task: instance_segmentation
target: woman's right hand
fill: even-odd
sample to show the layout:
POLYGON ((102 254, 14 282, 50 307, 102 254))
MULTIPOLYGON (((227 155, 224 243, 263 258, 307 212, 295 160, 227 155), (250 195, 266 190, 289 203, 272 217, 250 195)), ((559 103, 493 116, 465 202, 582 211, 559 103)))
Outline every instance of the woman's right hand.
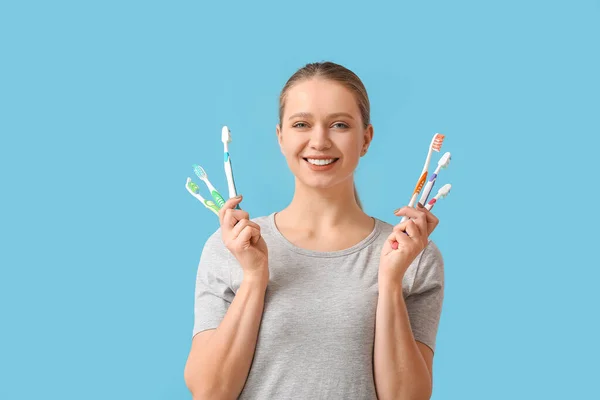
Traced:
POLYGON ((266 243, 261 235, 261 229, 259 225, 249 220, 249 215, 246 211, 234 208, 242 202, 242 196, 229 199, 219 211, 219 217, 222 233, 222 238, 229 251, 233 254, 240 264, 243 270, 245 278, 254 278, 269 279, 268 264, 268 251, 266 243))

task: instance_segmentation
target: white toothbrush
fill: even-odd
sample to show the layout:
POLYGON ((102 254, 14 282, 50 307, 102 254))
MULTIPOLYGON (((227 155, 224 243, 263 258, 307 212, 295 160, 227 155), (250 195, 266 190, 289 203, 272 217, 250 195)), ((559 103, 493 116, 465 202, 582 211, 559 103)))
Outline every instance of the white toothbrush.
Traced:
MULTIPOLYGON (((228 185, 229 199, 237 196, 234 178, 233 177, 233 173, 231 160, 228 147, 228 143, 231 142, 231 134, 227 126, 223 126, 222 130, 222 134, 221 138, 223 143, 224 149, 224 167, 228 185)), ((240 209, 239 204, 234 208, 240 209)))
POLYGON ((193 167, 195 173, 206 185, 210 191, 213 199, 216 204, 219 208, 219 209, 223 207, 225 203, 225 201, 215 187, 211 184, 205 171, 200 165, 194 164, 193 167))
POLYGON ((434 185, 440 169, 446 169, 451 161, 451 152, 446 152, 441 158, 438 162, 438 165, 434 172, 431 176, 424 189, 423 190, 421 197, 419 201, 424 206, 426 202, 434 185))
MULTIPOLYGON (((446 197, 449 193, 451 189, 451 184, 447 184, 440 188, 439 190, 435 197, 430 200, 428 204, 424 206, 427 210, 431 210, 432 209, 434 204, 441 198, 442 198, 446 197)), ((398 243, 399 242, 395 241, 391 244, 392 249, 397 250, 398 248, 398 243)), ((408 234, 405 230, 404 233, 408 235, 408 234)))
POLYGON ((431 210, 436 202, 440 199, 446 197, 449 193, 451 189, 451 184, 447 184, 440 188, 439 190, 435 197, 430 200, 425 206, 426 210, 431 210))

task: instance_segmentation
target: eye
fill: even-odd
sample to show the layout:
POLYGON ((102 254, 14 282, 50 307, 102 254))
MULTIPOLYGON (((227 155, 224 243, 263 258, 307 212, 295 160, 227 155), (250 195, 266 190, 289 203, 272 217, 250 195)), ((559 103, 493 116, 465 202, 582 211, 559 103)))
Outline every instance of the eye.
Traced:
POLYGON ((303 122, 298 122, 294 124, 293 123, 292 127, 297 128, 306 128, 307 126, 307 124, 303 122))
POLYGON ((348 125, 342 122, 338 122, 333 125, 333 126, 338 128, 341 129, 348 129, 349 127, 348 125))

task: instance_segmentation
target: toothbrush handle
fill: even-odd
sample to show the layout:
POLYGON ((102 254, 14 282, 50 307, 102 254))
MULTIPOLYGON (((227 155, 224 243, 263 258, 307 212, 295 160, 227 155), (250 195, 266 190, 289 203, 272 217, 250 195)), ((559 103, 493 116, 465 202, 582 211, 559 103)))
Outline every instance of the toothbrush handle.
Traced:
POLYGON ((208 209, 218 216, 219 208, 213 201, 205 199, 201 196, 190 192, 190 194, 198 200, 208 209))
POLYGON ((427 210, 431 210, 436 202, 437 200, 438 199, 434 198, 433 199, 429 201, 429 203, 425 205, 425 207, 427 210))
MULTIPOLYGON (((431 210, 436 202, 436 200, 434 197, 433 199, 429 201, 429 203, 424 206, 427 210, 431 210)), ((398 247, 398 244, 395 240, 392 244, 392 247, 395 251, 398 247)), ((401 223, 405 221, 407 218, 408 217, 404 216, 401 221, 401 223)), ((406 233, 405 231, 404 233, 408 235, 407 231, 406 233)), ((422 201, 421 204, 423 204, 422 201)))
MULTIPOLYGON (((224 162, 225 172, 227 180, 228 185, 229 199, 237 196, 236 190, 235 183, 233 176, 232 164, 229 152, 224 152, 224 162)), ((238 203, 234 209, 241 209, 238 203)))
POLYGON ((211 190, 211 195, 213 198, 216 204, 219 209, 223 207, 225 203, 225 201, 221 195, 215 190, 211 190))
POLYGON ((204 200, 203 203, 207 209, 208 209, 218 216, 219 209, 214 202, 208 200, 204 200))
POLYGON ((230 156, 228 152, 224 152, 224 162, 225 172, 228 184, 229 198, 235 197, 237 195, 236 192, 235 185, 233 179, 233 174, 231 161, 230 156))
POLYGON ((421 191, 422 188, 425 183, 427 176, 427 171, 424 171, 420 177, 415 188, 413 192, 413 195, 410 201, 409 206, 409 207, 413 207, 415 204, 416 198, 421 191))
MULTIPOLYGON (((415 191, 409 202, 408 206, 411 207, 415 206, 414 205, 419 192, 415 190, 415 191)), ((407 220, 408 218, 407 216, 403 216, 400 222, 401 223, 407 220)))
MULTIPOLYGON (((413 194, 409 202, 408 207, 414 207, 417 197, 421 191, 426 181, 427 177, 427 171, 425 170, 421 175, 417 183, 413 192, 413 194)), ((405 216, 401 219, 401 223, 407 220, 409 218, 405 216)))
POLYGON ((430 178, 425 187, 423 190, 423 192, 419 201, 422 205, 426 203, 428 198, 435 183, 437 176, 435 172, 430 178))

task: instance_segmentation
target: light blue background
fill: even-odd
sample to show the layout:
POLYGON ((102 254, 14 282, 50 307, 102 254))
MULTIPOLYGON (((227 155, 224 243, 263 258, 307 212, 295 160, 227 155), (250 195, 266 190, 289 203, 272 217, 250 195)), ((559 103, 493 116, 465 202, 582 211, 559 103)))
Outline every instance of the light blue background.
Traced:
POLYGON ((0 241, 0 399, 191 399, 182 379, 192 331, 194 279, 203 242, 217 227, 217 220, 183 189, 193 163, 203 164, 214 184, 226 194, 220 138, 222 124, 232 130, 231 150, 238 189, 246 198, 242 205, 254 217, 284 208, 293 194, 293 180, 275 141, 279 89, 296 69, 311 61, 332 60, 353 69, 363 80, 371 97, 375 139, 367 156, 362 160, 355 178, 367 212, 389 222, 397 222, 391 211, 408 202, 433 133, 447 134, 443 149, 454 154, 450 168, 442 173, 437 184, 453 183, 453 192, 433 209, 442 221, 432 237, 442 250, 446 265, 446 294, 435 360, 434 399, 584 399, 597 394, 599 319, 597 241, 597 163, 600 128, 600 1, 447 1, 350 3, 317 1, 288 2, 101 1, 3 2, 0 8, 0 172, 1 176, 0 241))

